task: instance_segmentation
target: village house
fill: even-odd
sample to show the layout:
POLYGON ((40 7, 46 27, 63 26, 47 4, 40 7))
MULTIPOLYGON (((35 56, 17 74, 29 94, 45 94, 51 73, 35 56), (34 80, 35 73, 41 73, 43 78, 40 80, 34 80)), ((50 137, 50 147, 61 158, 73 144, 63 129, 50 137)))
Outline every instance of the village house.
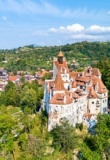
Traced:
POLYGON ((11 76, 10 75, 8 80, 16 84, 19 83, 20 79, 19 76, 15 75, 11 76))
POLYGON ((57 124, 59 124, 61 120, 65 118, 69 120, 69 121, 74 127, 77 123, 81 123, 86 124, 87 120, 91 118, 95 119, 99 113, 107 113, 108 105, 108 91, 106 87, 103 83, 101 79, 101 74, 98 68, 93 68, 90 66, 86 67, 84 71, 80 72, 74 72, 76 71, 70 72, 70 71, 67 64, 62 52, 60 51, 57 57, 58 58, 54 58, 53 63, 53 78, 50 80, 45 80, 45 87, 44 91, 43 108, 44 106, 48 115, 48 131, 52 130, 56 125, 57 124))

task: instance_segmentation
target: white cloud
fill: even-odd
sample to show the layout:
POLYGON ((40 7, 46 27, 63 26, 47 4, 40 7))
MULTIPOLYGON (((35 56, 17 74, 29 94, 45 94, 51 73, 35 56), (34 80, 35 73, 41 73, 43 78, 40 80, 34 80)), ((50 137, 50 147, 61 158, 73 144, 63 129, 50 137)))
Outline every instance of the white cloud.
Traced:
POLYGON ((92 41, 97 40, 95 41, 99 40, 97 41, 106 40, 110 40, 110 29, 109 25, 108 27, 96 25, 92 25, 88 27, 84 27, 83 25, 79 24, 74 24, 66 26, 61 26, 58 28, 50 28, 49 31, 50 33, 55 35, 59 35, 60 36, 59 37, 63 37, 64 39, 68 39, 68 40, 70 39, 76 41, 87 40, 91 41, 92 39, 92 41), (60 35, 61 33, 63 35, 61 36, 60 35))
POLYGON ((74 32, 74 33, 78 32, 82 32, 84 30, 84 26, 83 26, 79 24, 71 24, 73 25, 69 25, 65 27, 63 26, 58 27, 60 28, 50 28, 49 30, 50 32, 63 33, 70 33, 74 32))
POLYGON ((56 33, 57 31, 58 30, 54 28, 50 28, 49 31, 50 32, 56 33))
POLYGON ((102 32, 110 32, 110 27, 106 27, 97 25, 93 25, 89 27, 88 30, 88 31, 96 33, 95 32, 101 33, 102 32))
POLYGON ((104 27, 106 26, 92 25, 87 28, 80 24, 73 24, 71 25, 65 26, 61 26, 58 28, 51 28, 50 27, 49 32, 58 33, 74 33, 74 34, 78 33, 79 34, 80 33, 87 34, 91 33, 89 34, 98 34, 96 33, 101 34, 110 33, 110 26, 104 27))
POLYGON ((84 26, 83 26, 79 24, 71 24, 73 25, 69 25, 65 28, 69 31, 72 32, 80 32, 84 30, 84 26))
POLYGON ((96 40, 100 38, 98 37, 102 38, 102 36, 91 35, 87 34, 87 35, 83 33, 81 34, 79 34, 71 35, 71 38, 76 39, 81 39, 92 40, 96 40))

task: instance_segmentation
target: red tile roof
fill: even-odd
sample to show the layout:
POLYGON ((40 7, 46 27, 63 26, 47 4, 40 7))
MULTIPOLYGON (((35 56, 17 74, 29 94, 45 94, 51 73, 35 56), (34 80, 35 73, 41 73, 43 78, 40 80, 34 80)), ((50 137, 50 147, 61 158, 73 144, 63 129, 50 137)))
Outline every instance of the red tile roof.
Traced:
POLYGON ((89 93, 88 97, 91 98, 98 98, 97 93, 95 91, 93 87, 91 87, 89 91, 89 93))
POLYGON ((101 76, 101 73, 98 68, 93 68, 92 71, 92 75, 101 76))
POLYGON ((59 91, 64 90, 65 90, 62 79, 59 71, 58 73, 55 80, 55 88, 54 89, 59 91))
POLYGON ((72 86, 72 88, 77 88, 76 81, 73 81, 72 86))
POLYGON ((78 77, 77 76, 76 81, 85 82, 87 83, 90 82, 91 78, 89 77, 78 77))
POLYGON ((63 55, 62 51, 60 51, 57 56, 58 57, 63 57, 63 55))
POLYGON ((56 104, 60 105, 63 104, 61 105, 65 104, 63 105, 67 104, 71 104, 72 102, 72 98, 70 98, 68 94, 62 93, 56 93, 52 98, 50 101, 50 104, 56 104))
POLYGON ((93 86, 97 86, 97 90, 98 88, 97 92, 101 94, 107 92, 106 86, 104 85, 101 79, 95 76, 93 78, 93 86))
POLYGON ((18 77, 16 76, 9 76, 9 81, 16 81, 18 77))
POLYGON ((70 72, 70 77, 72 78, 76 78, 79 72, 70 72))
POLYGON ((105 86, 101 80, 99 78, 98 83, 98 93, 102 94, 103 93, 107 92, 107 90, 105 86))
POLYGON ((67 61, 63 61, 63 63, 59 63, 58 61, 54 61, 55 64, 58 69, 61 70, 63 68, 67 70, 68 73, 69 71, 68 66, 66 62, 67 61))

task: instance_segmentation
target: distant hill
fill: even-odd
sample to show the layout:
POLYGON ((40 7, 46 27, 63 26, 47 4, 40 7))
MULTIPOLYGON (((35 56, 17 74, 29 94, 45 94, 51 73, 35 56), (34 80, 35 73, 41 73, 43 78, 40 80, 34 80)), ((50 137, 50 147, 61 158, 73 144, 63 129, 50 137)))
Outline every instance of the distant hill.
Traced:
POLYGON ((0 67, 3 67, 9 71, 13 71, 15 72, 18 70, 35 71, 39 69, 40 68, 44 68, 48 70, 52 69, 52 63, 53 57, 57 56, 58 52, 61 50, 63 51, 64 55, 66 58, 70 68, 73 69, 75 65, 79 67, 84 67, 88 65, 95 65, 93 64, 100 60, 101 60, 106 57, 110 58, 110 42, 89 42, 86 41, 77 43, 72 44, 68 44, 59 46, 48 46, 50 47, 44 46, 45 47, 35 45, 35 44, 25 46, 10 50, 0 50, 0 67), (7 61, 7 63, 3 63, 3 61, 7 61))

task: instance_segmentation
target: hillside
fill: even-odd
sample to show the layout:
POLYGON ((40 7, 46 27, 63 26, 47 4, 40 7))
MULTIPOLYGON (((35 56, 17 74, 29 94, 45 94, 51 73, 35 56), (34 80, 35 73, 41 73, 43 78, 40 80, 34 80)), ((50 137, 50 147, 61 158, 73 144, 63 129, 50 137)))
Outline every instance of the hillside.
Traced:
POLYGON ((66 57, 69 67, 73 69, 79 67, 84 67, 88 65, 92 65, 98 61, 99 59, 102 60, 103 60, 104 57, 110 57, 110 42, 86 42, 85 40, 85 42, 70 44, 68 44, 60 46, 55 46, 45 47, 47 46, 41 47, 37 47, 33 45, 22 47, 16 48, 18 49, 6 50, 0 50, 0 66, 5 68, 8 71, 14 71, 15 74, 17 70, 34 71, 38 70, 40 68, 44 68, 48 70, 51 70, 52 68, 52 63, 53 57, 57 56, 58 53, 61 49, 63 52, 65 57, 66 57))
MULTIPOLYGON (((67 160, 77 159, 88 160, 100 160, 105 159, 110 160, 110 115, 108 114, 98 115, 97 124, 93 130, 95 134, 93 134, 81 123, 79 123, 74 127, 68 124, 68 122, 62 123, 62 125, 57 127, 50 132, 47 131, 47 114, 43 111, 39 110, 42 100, 44 91, 43 90, 43 86, 39 85, 36 80, 31 83, 24 81, 22 76, 20 85, 15 85, 13 82, 9 82, 6 86, 4 91, 0 92, 0 156, 0 160, 7 160, 11 159, 15 160, 48 160, 52 159, 67 160)), ((0 67, 4 67, 8 71, 14 71, 15 74, 17 70, 35 71, 39 68, 45 68, 51 71, 53 57, 57 55, 60 49, 62 50, 71 68, 78 67, 74 65, 78 63, 79 67, 84 67, 91 64, 100 69, 102 73, 102 78, 109 91, 110 89, 110 42, 102 42, 104 43, 96 42, 81 42, 83 43, 69 44, 62 46, 46 47, 42 47, 26 46, 11 50, 0 50, 0 67)), ((110 100, 110 93, 109 98, 110 100)))

